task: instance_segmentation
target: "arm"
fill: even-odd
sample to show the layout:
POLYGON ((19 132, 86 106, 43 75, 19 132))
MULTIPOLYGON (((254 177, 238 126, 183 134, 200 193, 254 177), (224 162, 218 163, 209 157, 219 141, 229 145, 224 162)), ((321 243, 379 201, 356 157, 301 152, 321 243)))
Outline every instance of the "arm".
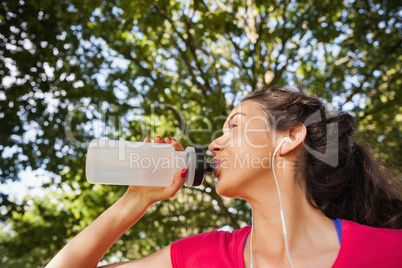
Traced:
MULTIPOLYGON (((183 172, 183 179, 181 175, 183 170, 179 170, 175 175, 172 185, 168 187, 160 187, 130 186, 127 191, 120 199, 104 212, 93 222, 66 245, 52 260, 47 266, 49 268, 58 267, 95 267, 106 252, 122 234, 138 221, 143 215, 151 204, 174 196, 183 185, 185 181, 185 172, 183 172)), ((170 245, 161 250, 142 259, 134 261, 113 265, 108 267, 171 267, 170 256, 170 245)), ((183 150, 180 144, 177 141, 173 146, 178 150, 183 150)))

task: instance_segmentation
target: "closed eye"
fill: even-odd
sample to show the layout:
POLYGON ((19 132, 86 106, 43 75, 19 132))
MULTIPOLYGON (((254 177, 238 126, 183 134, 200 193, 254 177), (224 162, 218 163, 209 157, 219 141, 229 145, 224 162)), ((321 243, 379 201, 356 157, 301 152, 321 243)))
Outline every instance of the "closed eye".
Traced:
POLYGON ((229 124, 229 129, 233 129, 231 128, 237 127, 237 125, 232 123, 229 124))

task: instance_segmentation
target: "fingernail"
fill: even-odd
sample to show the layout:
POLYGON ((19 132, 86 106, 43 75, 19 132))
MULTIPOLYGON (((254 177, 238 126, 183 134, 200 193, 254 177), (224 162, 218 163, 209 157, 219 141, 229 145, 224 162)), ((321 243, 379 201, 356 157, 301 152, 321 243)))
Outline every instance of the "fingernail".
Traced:
POLYGON ((147 135, 144 140, 146 139, 150 139, 149 138, 147 135))
POLYGON ((166 139, 167 137, 170 141, 171 139, 171 137, 167 136, 166 139))
POLYGON ((172 140, 177 142, 177 140, 175 139, 170 139, 172 140))
POLYGON ((161 139, 163 139, 159 136, 155 137, 161 139))
POLYGON ((187 174, 188 170, 189 169, 186 168, 182 169, 181 174, 181 178, 185 178, 187 174))

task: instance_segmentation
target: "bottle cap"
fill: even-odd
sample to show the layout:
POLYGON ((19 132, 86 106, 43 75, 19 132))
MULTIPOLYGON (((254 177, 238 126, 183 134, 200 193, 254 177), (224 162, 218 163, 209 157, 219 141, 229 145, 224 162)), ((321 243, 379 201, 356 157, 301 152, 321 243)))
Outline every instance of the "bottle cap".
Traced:
POLYGON ((203 150, 199 148, 194 148, 195 150, 196 162, 195 169, 194 180, 191 186, 197 186, 201 185, 204 179, 206 172, 213 172, 214 168, 212 164, 208 163, 205 158, 205 155, 203 150))

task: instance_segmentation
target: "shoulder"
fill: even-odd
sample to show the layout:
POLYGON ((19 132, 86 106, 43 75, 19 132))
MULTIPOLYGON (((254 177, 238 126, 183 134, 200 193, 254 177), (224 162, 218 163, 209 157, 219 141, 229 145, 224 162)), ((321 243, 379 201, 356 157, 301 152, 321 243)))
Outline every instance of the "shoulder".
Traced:
POLYGON ((380 267, 384 265, 388 267, 398 266, 402 264, 402 257, 399 250, 402 248, 402 230, 389 229, 385 228, 377 228, 363 225, 347 220, 342 220, 342 238, 341 247, 334 267, 344 267, 344 265, 358 267, 380 267))
POLYGON ((354 242, 364 243, 368 243, 366 242, 374 243, 377 245, 385 244, 389 245, 393 244, 397 244, 401 245, 402 241, 402 230, 391 229, 385 228, 377 228, 364 225, 354 222, 346 220, 342 220, 344 230, 347 236, 349 236, 354 239, 359 239, 354 242))
POLYGON ((236 255, 239 253, 239 249, 244 241, 250 230, 250 226, 246 226, 246 227, 232 231, 232 232, 220 230, 216 230, 187 237, 179 240, 171 244, 170 253, 173 267, 209 267, 213 266, 217 267, 220 265, 226 265, 226 267, 230 267, 228 261, 233 263, 233 267, 237 266, 237 259, 236 255))

